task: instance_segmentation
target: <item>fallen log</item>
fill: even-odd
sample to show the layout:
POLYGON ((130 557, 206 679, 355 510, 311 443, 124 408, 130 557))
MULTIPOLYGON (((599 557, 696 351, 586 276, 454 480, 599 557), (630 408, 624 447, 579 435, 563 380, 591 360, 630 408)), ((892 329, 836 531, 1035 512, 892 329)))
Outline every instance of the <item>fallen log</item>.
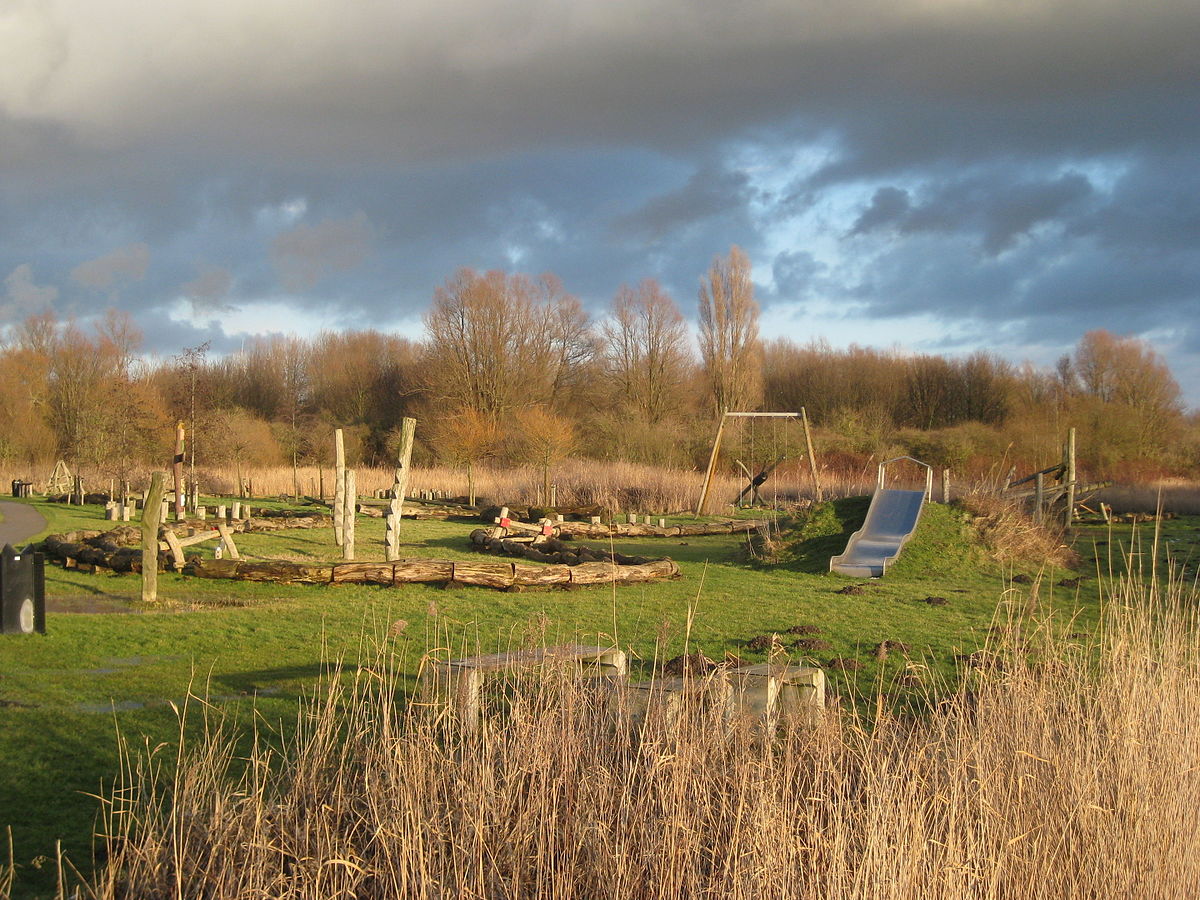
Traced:
POLYGON ((607 562, 624 566, 641 565, 658 560, 646 557, 630 556, 608 549, 569 544, 553 538, 511 537, 493 537, 497 528, 489 529, 475 529, 470 536, 472 546, 480 552, 517 557, 536 562, 576 565, 587 562, 607 562))
POLYGON ((326 565, 281 561, 257 563, 226 559, 219 560, 191 557, 184 569, 184 574, 204 578, 322 584, 372 584, 395 585, 415 583, 463 584, 498 589, 507 589, 514 586, 542 586, 640 582, 679 575, 678 565, 666 559, 640 565, 618 565, 608 562, 583 563, 575 566, 533 566, 509 562, 477 563, 432 559, 411 559, 388 563, 354 563, 326 565))
POLYGON ((610 525, 579 522, 569 522, 553 523, 554 532, 561 538, 570 539, 579 537, 595 539, 614 537, 666 537, 720 535, 747 533, 757 530, 761 523, 756 520, 730 520, 725 521, 661 527, 641 524, 614 523, 610 525))

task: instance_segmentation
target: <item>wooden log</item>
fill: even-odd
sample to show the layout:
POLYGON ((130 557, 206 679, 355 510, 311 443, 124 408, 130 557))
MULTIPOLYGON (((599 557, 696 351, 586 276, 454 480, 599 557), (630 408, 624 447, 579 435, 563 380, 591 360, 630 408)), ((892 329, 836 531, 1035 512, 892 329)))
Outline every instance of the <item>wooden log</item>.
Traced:
POLYGON ((161 520, 162 498, 164 487, 164 473, 155 471, 152 476, 145 506, 143 511, 141 551, 141 596, 143 602, 157 602, 158 547, 158 534, 161 520))
POLYGON ((454 562, 453 567, 452 580, 458 583, 498 588, 506 588, 512 585, 515 579, 513 564, 509 563, 482 563, 454 562))
POLYGON ((334 566, 326 564, 312 564, 288 561, 269 561, 255 562, 223 560, 220 562, 236 562, 237 568, 236 578, 241 580, 288 583, 323 584, 331 583, 334 566))
POLYGON ((394 584, 419 583, 445 583, 452 580, 454 563, 448 560, 424 559, 400 559, 394 565, 394 584))
POLYGON ((531 565, 523 563, 513 563, 514 584, 522 586, 545 586, 566 584, 570 582, 570 567, 566 565, 531 565))
POLYGON ((362 584, 367 583, 391 586, 394 582, 394 563, 360 562, 358 563, 341 563, 334 566, 331 580, 333 584, 350 583, 362 584))
POLYGON ((190 576, 214 579, 236 579, 241 562, 233 559, 218 559, 193 556, 187 560, 183 573, 190 576))

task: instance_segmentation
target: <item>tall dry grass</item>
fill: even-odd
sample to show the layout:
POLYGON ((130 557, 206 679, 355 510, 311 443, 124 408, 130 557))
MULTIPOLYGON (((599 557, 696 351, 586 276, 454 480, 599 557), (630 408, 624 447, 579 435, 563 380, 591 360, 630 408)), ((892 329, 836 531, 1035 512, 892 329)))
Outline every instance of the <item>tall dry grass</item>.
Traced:
POLYGON ((921 716, 885 711, 870 719, 843 704, 814 725, 790 727, 767 745, 698 706, 686 705, 677 723, 651 717, 640 727, 605 708, 598 693, 554 676, 510 685, 504 709, 476 734, 457 731, 397 699, 397 675, 386 654, 348 683, 335 677, 299 715, 295 738, 278 754, 258 742, 244 755, 230 730, 208 711, 202 737, 171 756, 125 746, 121 776, 104 809, 107 863, 83 888, 83 895, 100 898, 216 897, 735 898, 1180 898, 1200 892, 1200 665, 1195 588, 1168 577, 1148 585, 1127 578, 1106 586, 1104 626, 1086 642, 1064 637, 1054 622, 1007 621, 1003 630, 1014 642, 990 649, 995 665, 973 671, 921 716))
MULTIPOLYGON (((624 462, 574 459, 557 464, 551 471, 559 507, 600 506, 613 511, 663 514, 695 509, 701 490, 704 472, 624 462)), ((304 496, 333 495, 334 471, 305 465, 293 471, 291 467, 262 467, 238 470, 219 467, 198 467, 196 474, 202 493, 236 496, 239 475, 255 497, 304 496)), ((491 503, 517 505, 544 503, 540 467, 477 467, 475 477, 477 496, 491 503)), ((769 504, 785 504, 813 496, 812 476, 800 462, 788 462, 761 489, 762 498, 769 504)), ((465 497, 468 489, 465 469, 442 466, 415 467, 410 473, 409 492, 440 491, 452 497, 465 497)), ((869 472, 821 472, 822 486, 828 496, 840 496, 869 492, 874 486, 874 469, 869 472)), ((394 468, 356 468, 357 491, 364 496, 392 487, 394 468)), ((736 497, 746 481, 726 474, 713 479, 711 510, 721 510, 736 497)), ((32 480, 40 491, 53 464, 31 474, 26 468, 0 467, 0 485, 7 486, 13 479, 32 480)), ((85 478, 85 489, 102 493, 121 484, 108 478, 85 478)), ((149 484, 149 471, 132 474, 131 483, 137 491, 149 484)))

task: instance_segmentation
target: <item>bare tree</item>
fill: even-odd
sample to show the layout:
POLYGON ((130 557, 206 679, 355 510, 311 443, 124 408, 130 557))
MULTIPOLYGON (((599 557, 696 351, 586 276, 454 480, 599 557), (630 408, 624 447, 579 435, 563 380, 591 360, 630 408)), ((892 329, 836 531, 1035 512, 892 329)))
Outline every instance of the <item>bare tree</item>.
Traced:
POLYGON ((555 415, 539 405, 521 410, 517 415, 517 422, 520 433, 520 446, 523 453, 542 470, 542 497, 545 504, 550 505, 551 489, 550 471, 553 465, 571 453, 575 445, 575 434, 570 422, 566 419, 555 415))
POLYGON ((691 365, 686 322, 674 301, 654 279, 645 279, 635 290, 623 285, 614 298, 610 317, 603 326, 604 358, 609 373, 616 383, 624 404, 638 412, 643 421, 654 425, 680 406, 682 388, 691 365))
POLYGON ((537 283, 525 276, 493 271, 482 274, 463 268, 435 292, 434 301, 425 318, 429 339, 424 366, 432 395, 454 407, 473 409, 495 420, 513 410, 535 403, 553 404, 565 388, 573 383, 592 350, 587 319, 577 299, 563 292, 556 279, 546 275, 537 283))
POLYGON ((450 464, 464 466, 468 483, 468 503, 475 506, 475 464, 496 454, 499 437, 499 430, 495 422, 473 409, 466 408, 456 413, 443 417, 437 421, 432 430, 432 444, 438 456, 450 464))
POLYGON ((701 356, 717 414, 729 410, 746 410, 758 408, 762 395, 761 349, 758 328, 759 308, 754 298, 750 262, 740 248, 733 246, 727 258, 715 258, 700 288, 699 299, 701 356))

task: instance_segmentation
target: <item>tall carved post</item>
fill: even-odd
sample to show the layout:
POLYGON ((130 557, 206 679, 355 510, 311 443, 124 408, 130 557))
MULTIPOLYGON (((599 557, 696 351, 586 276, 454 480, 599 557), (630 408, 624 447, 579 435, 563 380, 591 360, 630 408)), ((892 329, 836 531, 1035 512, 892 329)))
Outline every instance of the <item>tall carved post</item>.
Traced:
POLYGON ((403 502, 408 483, 412 449, 415 436, 416 418, 404 417, 401 426, 401 437, 397 464, 386 523, 385 544, 385 560, 394 561, 400 558, 399 547, 399 533, 403 502))
POLYGON ((345 456, 343 432, 340 428, 335 430, 335 485, 333 509, 333 521, 335 541, 339 546, 343 546, 344 532, 345 481, 345 456))
POLYGON ((175 496, 174 501, 174 515, 176 521, 182 521, 184 517, 185 492, 183 482, 185 427, 183 421, 178 421, 176 428, 175 452, 173 462, 173 475, 175 496))
POLYGON ((342 547, 344 559, 350 561, 354 560, 355 542, 356 507, 356 494, 355 471, 351 469, 345 469, 345 477, 343 519, 343 542, 342 547))
POLYGON ((143 509, 141 528, 142 534, 142 559, 141 574, 143 602, 155 602, 157 598, 158 548, 164 488, 164 472, 153 472, 150 488, 143 509))

